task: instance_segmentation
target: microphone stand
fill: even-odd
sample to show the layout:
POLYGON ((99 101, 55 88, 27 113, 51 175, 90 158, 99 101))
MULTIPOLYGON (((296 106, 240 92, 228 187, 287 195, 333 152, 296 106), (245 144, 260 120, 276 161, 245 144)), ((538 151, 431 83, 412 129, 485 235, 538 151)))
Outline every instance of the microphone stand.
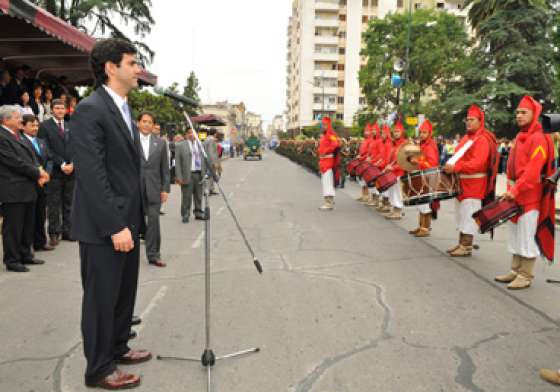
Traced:
POLYGON ((211 369, 218 360, 228 359, 259 352, 260 348, 256 347, 247 349, 224 355, 216 356, 211 345, 211 321, 210 317, 211 303, 211 270, 210 247, 210 217, 209 192, 209 182, 210 178, 208 174, 213 178, 220 192, 241 236, 249 252, 253 258, 253 263, 259 274, 263 272, 262 267, 253 250, 224 192, 219 183, 219 179, 209 161, 208 156, 205 151, 191 120, 188 114, 183 112, 195 136, 195 142, 202 153, 206 168, 202 181, 204 198, 203 199, 205 244, 205 345, 204 350, 200 358, 190 357, 185 357, 165 356, 157 355, 157 360, 174 360, 196 362, 200 361, 202 365, 207 371, 207 392, 211 392, 212 388, 212 384, 211 369))

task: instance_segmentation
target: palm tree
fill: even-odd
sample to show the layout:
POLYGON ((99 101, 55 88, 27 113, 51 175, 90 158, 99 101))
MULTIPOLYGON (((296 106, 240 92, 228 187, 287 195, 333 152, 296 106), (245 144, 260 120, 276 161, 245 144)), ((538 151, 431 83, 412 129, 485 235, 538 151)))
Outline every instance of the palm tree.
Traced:
MULTIPOLYGON (((112 37, 130 40, 119 28, 115 22, 115 15, 117 21, 121 21, 126 25, 133 25, 135 33, 142 38, 149 33, 154 22, 150 12, 151 0, 29 0, 54 15, 91 35, 110 33, 112 37), (86 26, 86 20, 88 26, 94 26, 90 29, 86 26)), ((131 41, 140 49, 140 56, 143 61, 149 61, 153 60, 154 53, 147 45, 140 41, 131 41)))
POLYGON ((464 4, 465 7, 470 7, 468 14, 468 19, 474 31, 478 32, 480 25, 491 17, 498 11, 503 10, 517 10, 529 7, 536 7, 549 8, 554 1, 552 0, 466 0, 464 4))

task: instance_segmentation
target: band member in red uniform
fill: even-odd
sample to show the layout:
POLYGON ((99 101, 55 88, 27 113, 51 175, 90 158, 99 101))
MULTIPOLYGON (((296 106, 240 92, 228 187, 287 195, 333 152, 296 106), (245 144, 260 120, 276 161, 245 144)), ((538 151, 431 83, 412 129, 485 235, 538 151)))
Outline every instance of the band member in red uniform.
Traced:
MULTIPOLYGON (((381 131, 376 121, 372 129, 372 139, 368 153, 368 163, 374 164, 379 161, 379 159, 381 152, 381 143, 382 145, 381 136, 381 131)), ((379 193, 376 188, 372 188, 370 200, 368 201, 367 205, 373 207, 377 207, 380 199, 379 193)))
MULTIPOLYGON (((392 145, 391 132, 389 126, 385 123, 382 128, 381 136, 380 151, 380 155, 378 161, 374 163, 379 169, 383 171, 390 162, 391 155, 392 151, 392 145)), ((389 213, 391 210, 391 205, 389 199, 389 191, 384 191, 381 195, 382 197, 376 209, 379 213, 389 213)))
MULTIPOLYGON (((436 142, 432 139, 433 130, 433 126, 427 118, 420 126, 419 131, 421 155, 416 158, 412 158, 411 162, 416 163, 421 171, 422 170, 437 167, 439 163, 439 151, 436 142)), ((408 232, 416 237, 428 237, 430 234, 432 214, 432 209, 430 204, 425 204, 417 206, 419 214, 419 227, 408 232)))
POLYGON ((331 119, 328 117, 323 117, 322 122, 323 134, 320 139, 318 148, 319 162, 319 168, 321 173, 322 191, 323 191, 324 203, 320 208, 322 210, 331 210, 334 208, 335 186, 340 179, 339 168, 339 152, 340 144, 336 134, 332 127, 331 119))
POLYGON ((402 217, 403 204, 401 191, 400 178, 404 173, 404 171, 397 162, 397 154, 400 147, 407 142, 404 127, 399 119, 394 126, 392 148, 390 162, 386 169, 391 171, 397 177, 397 181, 388 191, 389 200, 393 210, 386 216, 386 219, 393 220, 400 220, 402 217))
POLYGON ((493 194, 495 187, 495 179, 498 161, 497 144, 494 134, 485 129, 484 118, 484 113, 477 105, 472 105, 468 111, 466 119, 466 127, 467 133, 456 148, 456 154, 464 154, 455 164, 449 163, 445 165, 444 171, 448 173, 458 173, 462 193, 457 198, 455 204, 455 211, 457 227, 459 234, 459 244, 447 250, 452 257, 466 257, 472 254, 474 236, 478 231, 478 227, 471 215, 482 208, 482 202, 489 194, 493 194))
MULTIPOLYGON (((364 139, 360 145, 359 149, 358 158, 361 162, 366 161, 370 147, 370 146, 373 141, 373 134, 372 136, 373 126, 369 123, 367 123, 364 129, 364 139)), ((362 195, 357 200, 366 204, 369 200, 369 192, 367 184, 360 178, 358 178, 358 182, 362 188, 362 195)))
POLYGON ((552 262, 554 255, 554 194, 553 189, 543 183, 543 178, 552 175, 554 168, 554 147, 550 136, 543 133, 542 127, 538 120, 543 108, 533 97, 525 96, 521 101, 516 111, 516 122, 520 129, 509 156, 507 168, 508 191, 503 195, 504 199, 514 200, 522 209, 522 213, 512 219, 509 223, 509 234, 508 249, 512 255, 512 265, 510 273, 496 277, 495 281, 509 283, 507 289, 522 289, 530 287, 533 277, 533 270, 536 258, 540 255, 552 262))

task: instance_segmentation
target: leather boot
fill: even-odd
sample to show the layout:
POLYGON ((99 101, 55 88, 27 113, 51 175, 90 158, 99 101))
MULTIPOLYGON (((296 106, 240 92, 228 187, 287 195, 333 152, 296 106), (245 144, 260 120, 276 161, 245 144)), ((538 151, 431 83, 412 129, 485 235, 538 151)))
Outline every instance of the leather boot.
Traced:
POLYGON ((327 197, 324 197, 324 204, 320 207, 318 208, 321 210, 332 210, 333 208, 333 206, 329 196, 325 196, 327 197))
POLYGON ((521 256, 521 265, 519 269, 519 272, 514 280, 506 287, 511 290, 517 290, 524 289, 530 287, 533 277, 534 279, 533 271, 536 260, 536 258, 528 258, 521 256))
POLYGON ((382 197, 377 208, 375 209, 379 212, 388 212, 388 211, 390 208, 390 204, 388 198, 384 197, 382 197))
POLYGON ((357 199, 359 202, 366 203, 369 201, 369 192, 367 187, 362 187, 362 192, 361 196, 357 199))
POLYGON ((417 234, 420 230, 422 225, 422 214, 419 213, 418 216, 418 227, 415 229, 409 231, 409 234, 413 235, 417 234))
POLYGON ((494 280, 501 283, 509 283, 513 281, 514 281, 518 274, 520 266, 521 266, 521 259, 519 255, 514 254, 512 257, 512 265, 511 270, 509 273, 501 275, 496 276, 494 280))
POLYGON ((472 255, 473 243, 474 237, 473 235, 463 234, 461 232, 461 238, 459 247, 454 251, 450 253, 450 256, 455 257, 468 257, 472 255))
POLYGON ((427 213, 429 214, 420 214, 422 215, 421 219, 422 219, 421 223, 421 227, 419 231, 415 234, 415 237, 423 238, 424 237, 430 237, 431 221, 432 216, 431 213, 427 213))
POLYGON ((379 200, 379 196, 376 194, 370 194, 370 197, 368 202, 367 205, 371 207, 377 207, 379 200))
POLYGON ((560 373, 558 370, 548 369, 543 368, 539 370, 540 377, 553 384, 560 385, 560 373))
POLYGON ((402 218, 402 209, 400 208, 393 208, 392 212, 388 215, 385 216, 386 219, 391 220, 401 220, 402 218))
POLYGON ((463 233, 459 232, 459 237, 458 244, 453 247, 446 250, 447 253, 449 254, 455 251, 459 248, 462 241, 463 235, 463 233))

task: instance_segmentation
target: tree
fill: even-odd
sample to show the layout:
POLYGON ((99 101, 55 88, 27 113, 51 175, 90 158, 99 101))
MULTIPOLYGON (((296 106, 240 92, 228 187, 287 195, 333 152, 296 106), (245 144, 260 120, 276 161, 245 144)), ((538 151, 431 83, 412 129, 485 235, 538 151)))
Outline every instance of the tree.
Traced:
MULTIPOLYGON (((200 98, 198 94, 200 90, 199 81, 194 72, 192 70, 183 89, 183 95, 190 98, 199 103, 200 103, 200 98)), ((196 115, 196 110, 192 107, 186 107, 186 109, 190 115, 196 115)))
POLYGON ((140 59, 144 62, 152 62, 155 53, 144 42, 137 40, 130 40, 117 26, 115 16, 119 17, 127 25, 132 24, 136 35, 143 39, 150 32, 154 22, 150 12, 151 0, 29 0, 33 3, 45 9, 52 14, 93 36, 99 32, 102 34, 109 33, 111 37, 129 40, 138 47, 140 59), (93 21, 93 27, 88 29, 89 23, 93 21))
MULTIPOLYGON (((401 92, 406 91, 409 98, 408 106, 409 112, 416 113, 423 109, 422 102, 438 85, 457 78, 457 66, 465 57, 468 40, 464 27, 458 18, 448 13, 429 10, 417 10, 412 14, 411 34, 408 76, 401 92)), ((405 59, 406 49, 408 14, 389 14, 385 19, 372 20, 364 35, 365 47, 361 53, 368 58, 367 64, 359 73, 360 84, 367 99, 369 110, 381 114, 388 114, 397 104, 397 91, 391 84, 391 76, 393 72, 393 63, 398 58, 405 59)))
POLYGON ((521 10, 527 7, 538 7, 545 8, 552 0, 473 0, 466 0, 464 6, 465 8, 470 6, 468 14, 468 18, 472 28, 476 31, 478 31, 481 24, 487 20, 499 10, 509 9, 512 10, 521 10))
POLYGON ((147 90, 132 90, 129 94, 129 101, 133 114, 134 118, 143 111, 148 111, 154 114, 157 120, 163 127, 168 129, 171 128, 176 129, 181 128, 185 121, 184 117, 180 108, 177 107, 174 101, 169 98, 154 94, 147 90))

